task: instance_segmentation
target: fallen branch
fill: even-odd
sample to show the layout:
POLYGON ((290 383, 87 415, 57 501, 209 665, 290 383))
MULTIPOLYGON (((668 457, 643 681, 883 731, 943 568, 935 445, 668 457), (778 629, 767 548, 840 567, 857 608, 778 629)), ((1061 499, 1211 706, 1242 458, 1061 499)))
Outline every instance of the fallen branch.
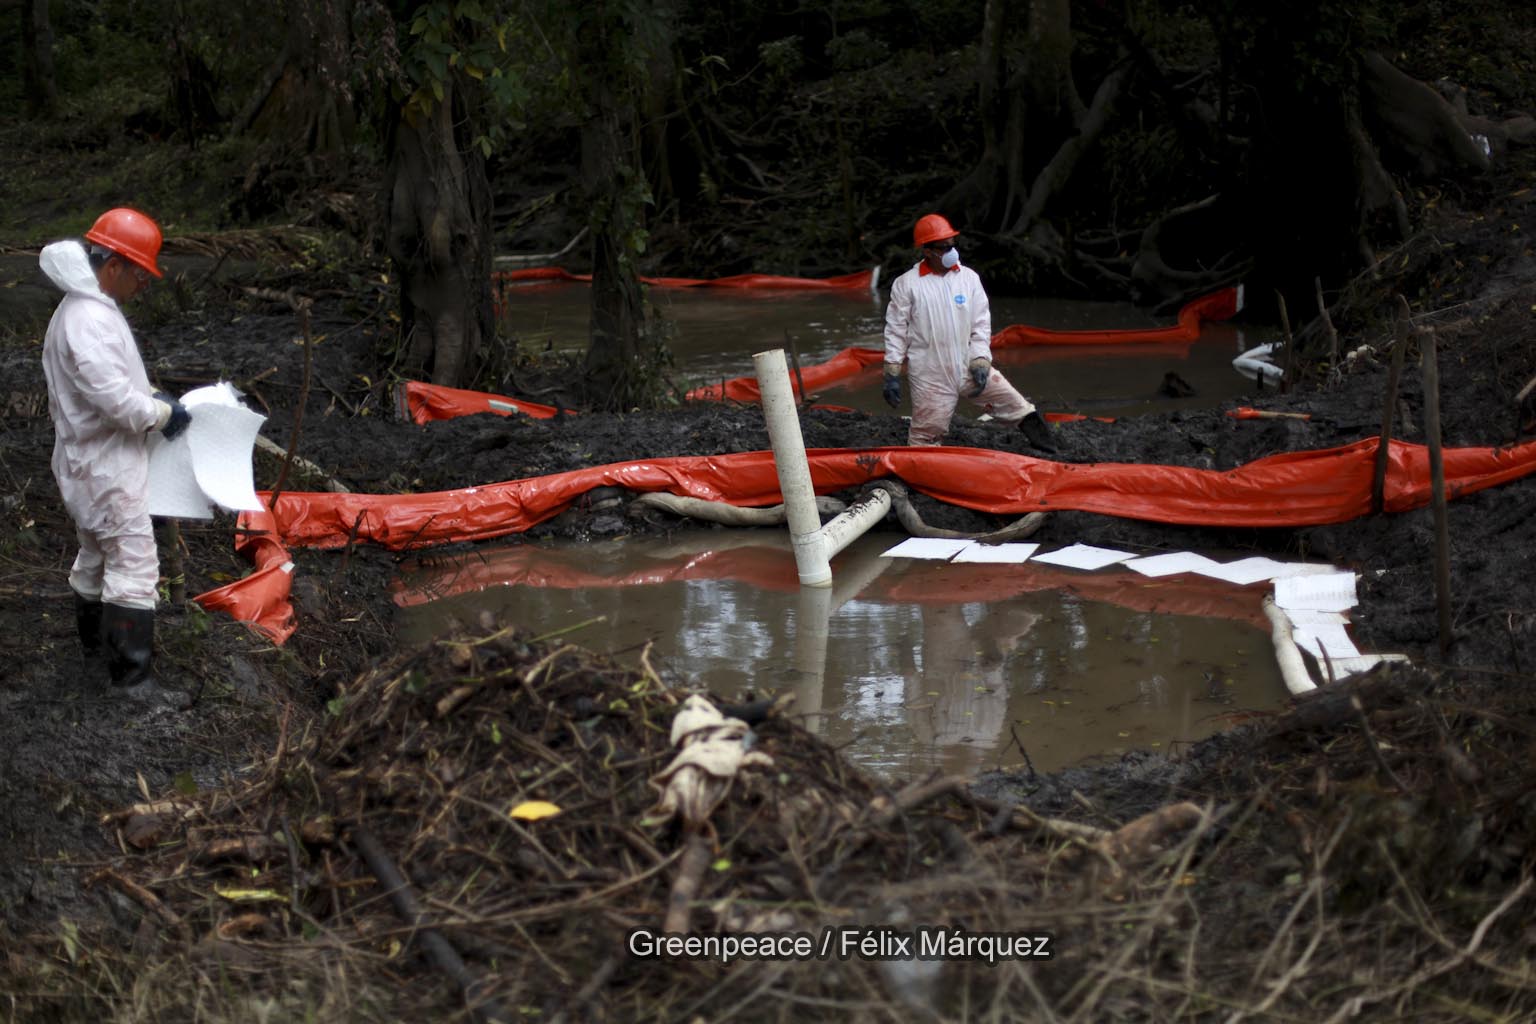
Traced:
POLYGON ((507 1013, 492 997, 476 1003, 484 983, 473 974, 453 946, 438 932, 424 924, 425 916, 414 893, 379 841, 364 827, 355 827, 352 834, 353 845, 381 885, 398 916, 414 930, 433 963, 458 986, 476 1020, 489 1023, 508 1024, 517 1019, 516 1015, 507 1013))
POLYGON ((569 253, 588 234, 588 228, 583 227, 566 245, 556 252, 543 254, 497 255, 493 257, 493 268, 518 268, 542 266, 547 265, 569 253))
POLYGON ((336 493, 352 493, 349 487, 314 463, 290 452, 264 436, 258 434, 255 440, 256 447, 281 459, 289 460, 301 470, 320 479, 327 490, 336 493))
POLYGON ((1205 817, 1204 809, 1190 802, 1183 802, 1159 808, 1129 822, 1100 840, 1099 845, 1105 854, 1118 862, 1142 860, 1146 858, 1155 846, 1171 835, 1195 826, 1205 817))
POLYGON ((707 839, 698 831, 690 829, 676 877, 668 898, 668 906, 663 931, 670 934, 682 934, 688 932, 691 908, 698 895, 704 873, 709 863, 710 845, 707 839))
POLYGON ((102 881, 109 881, 138 902, 165 924, 173 927, 181 925, 181 918, 176 914, 157 896, 146 888, 126 878, 110 868, 103 868, 88 878, 86 882, 87 887, 102 881))

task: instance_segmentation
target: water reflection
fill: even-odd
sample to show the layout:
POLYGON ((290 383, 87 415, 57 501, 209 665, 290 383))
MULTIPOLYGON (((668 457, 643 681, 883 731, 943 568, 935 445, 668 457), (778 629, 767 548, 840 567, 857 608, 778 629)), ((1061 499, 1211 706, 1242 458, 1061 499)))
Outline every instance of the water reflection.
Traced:
POLYGON ((570 634, 571 640, 630 661, 645 642, 654 642, 653 658, 673 680, 733 697, 745 690, 793 692, 801 720, 862 764, 896 778, 998 766, 1059 767, 1092 755, 1195 739, 1220 728, 1228 711, 1278 707, 1285 692, 1273 660, 1258 603, 1263 589, 1239 588, 1194 577, 1149 580, 1123 569, 1090 574, 1030 565, 946 564, 881 558, 901 537, 881 532, 864 536, 835 560, 832 588, 799 588, 786 534, 779 531, 708 530, 667 541, 630 540, 601 545, 517 545, 453 559, 433 555, 404 567, 396 594, 406 639, 422 640, 443 630, 447 619, 471 620, 486 607, 533 631, 549 633, 602 616, 606 620, 570 634))
MULTIPOLYGON (((1254 337, 1239 324, 1207 324, 1195 343, 1076 347, 1044 346, 997 350, 994 364, 1026 395, 1047 410, 1117 417, 1157 409, 1207 408, 1251 393, 1253 384, 1231 369, 1232 358, 1268 337, 1254 337), (1158 393, 1165 372, 1175 372, 1197 391, 1193 397, 1172 397, 1158 393)), ((753 374, 752 354, 772 348, 793 349, 803 364, 823 361, 849 346, 881 348, 886 295, 855 291, 771 291, 652 288, 650 300, 669 323, 677 384, 690 387, 753 374)), ((530 348, 580 352, 586 348, 590 313, 588 287, 582 283, 525 285, 508 290, 503 323, 530 348)), ((992 297, 993 328, 1019 323, 1064 330, 1150 328, 1170 323, 1130 304, 992 297)), ((889 415, 880 397, 880 371, 874 366, 864 375, 822 390, 819 401, 889 415)))

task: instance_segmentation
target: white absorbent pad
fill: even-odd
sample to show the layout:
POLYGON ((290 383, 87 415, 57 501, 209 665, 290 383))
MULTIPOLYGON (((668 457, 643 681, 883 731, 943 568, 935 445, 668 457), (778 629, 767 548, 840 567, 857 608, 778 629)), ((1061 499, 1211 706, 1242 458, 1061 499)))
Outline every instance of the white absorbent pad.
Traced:
POLYGON ((193 416, 185 432, 168 442, 157 431, 150 436, 150 514, 182 518, 210 518, 215 505, 231 511, 258 511, 263 509, 254 489, 252 458, 255 441, 265 417, 240 404, 235 390, 225 382, 189 391, 181 400, 193 416))

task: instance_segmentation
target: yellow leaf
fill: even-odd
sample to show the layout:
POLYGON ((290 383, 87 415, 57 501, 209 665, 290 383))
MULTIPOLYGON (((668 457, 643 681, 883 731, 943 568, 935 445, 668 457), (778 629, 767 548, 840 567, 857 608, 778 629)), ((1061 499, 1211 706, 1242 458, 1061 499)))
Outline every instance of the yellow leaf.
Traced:
POLYGON ((533 821, 561 814, 561 808, 551 802, 534 800, 524 802, 514 807, 508 812, 510 817, 521 820, 533 821))
POLYGON ((215 892, 221 897, 236 902, 286 902, 286 897, 272 889, 248 889, 228 887, 222 888, 215 886, 215 892))

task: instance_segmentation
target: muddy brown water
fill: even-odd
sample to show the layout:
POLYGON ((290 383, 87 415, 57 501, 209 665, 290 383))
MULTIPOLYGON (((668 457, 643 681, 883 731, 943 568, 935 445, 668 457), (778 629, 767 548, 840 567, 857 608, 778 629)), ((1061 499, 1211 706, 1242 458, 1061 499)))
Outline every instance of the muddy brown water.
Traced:
POLYGON ((1168 749, 1209 735, 1252 712, 1278 708, 1287 697, 1258 607, 1262 591, 1210 581, 1147 580, 1124 568, 1086 574, 1029 565, 967 565, 883 557, 904 536, 884 530, 867 534, 834 560, 832 588, 799 587, 787 530, 700 530, 671 540, 633 538, 596 544, 525 544, 407 562, 398 581, 401 638, 422 642, 487 609, 540 634, 556 634, 634 665, 644 644, 653 643, 651 661, 671 684, 705 688, 728 699, 747 691, 795 694, 794 707, 808 725, 861 764, 896 780, 997 767, 1048 770, 1134 748, 1168 749))
MULTIPOLYGON (((568 630, 571 641, 632 660, 648 641, 668 681, 729 695, 748 690, 792 693, 805 722, 863 765, 896 779, 997 767, 1050 769, 1134 748, 1167 748, 1208 735, 1246 713, 1277 708, 1286 697, 1258 606, 1259 594, 1215 595, 1219 582, 1190 615, 1157 598, 1159 587, 1121 569, 1089 581, 1036 567, 947 565, 881 558, 902 536, 882 531, 866 536, 838 558, 831 590, 798 587, 786 530, 707 530, 663 540, 632 538, 598 544, 526 544, 410 563, 400 580, 402 637, 423 641, 487 609, 543 634, 568 630)), ((885 292, 778 292, 656 288, 649 296, 667 325, 677 379, 694 385, 752 374, 752 354, 782 346, 809 366, 851 346, 881 348, 885 292)), ((1193 343, 1090 347, 1042 346, 996 352, 998 367, 1044 409, 1110 416, 1217 405, 1250 392, 1252 385, 1231 368, 1231 358, 1264 339, 1237 325, 1216 324, 1193 343), (1193 396, 1168 397, 1157 388, 1171 370, 1194 388, 1193 396)), ((502 296, 502 324, 526 346, 577 351, 585 347, 590 297, 587 285, 565 283, 512 288, 502 296)), ((1138 329, 1167 324, 1127 304, 993 298, 994 329, 1018 322, 1057 329, 1138 329)), ((874 370, 820 392, 820 401, 888 415, 874 370)))
MULTIPOLYGON (((1243 351, 1274 338, 1263 329, 1224 323, 1206 324, 1198 341, 1188 344, 1142 343, 1120 346, 1032 346, 994 351, 997 368, 1044 410, 1107 416, 1190 408, 1208 408, 1252 392, 1253 384, 1232 370, 1231 360, 1243 351), (1196 391, 1192 397, 1170 397, 1158 392, 1165 373, 1175 372, 1196 391)), ((881 348, 887 291, 774 291, 715 288, 651 289, 649 299, 666 324, 677 382, 690 387, 753 374, 752 354, 768 348, 783 348, 806 365, 821 362, 847 347, 881 348)), ((563 283, 516 286, 503 293, 501 328, 532 350, 584 351, 588 342, 591 291, 584 283, 563 283)), ((991 297, 993 329, 1020 323, 1057 330, 1146 329, 1171 324, 1127 303, 991 297)), ((879 369, 871 367, 865 374, 819 391, 819 401, 883 415, 890 411, 881 401, 879 369)))

